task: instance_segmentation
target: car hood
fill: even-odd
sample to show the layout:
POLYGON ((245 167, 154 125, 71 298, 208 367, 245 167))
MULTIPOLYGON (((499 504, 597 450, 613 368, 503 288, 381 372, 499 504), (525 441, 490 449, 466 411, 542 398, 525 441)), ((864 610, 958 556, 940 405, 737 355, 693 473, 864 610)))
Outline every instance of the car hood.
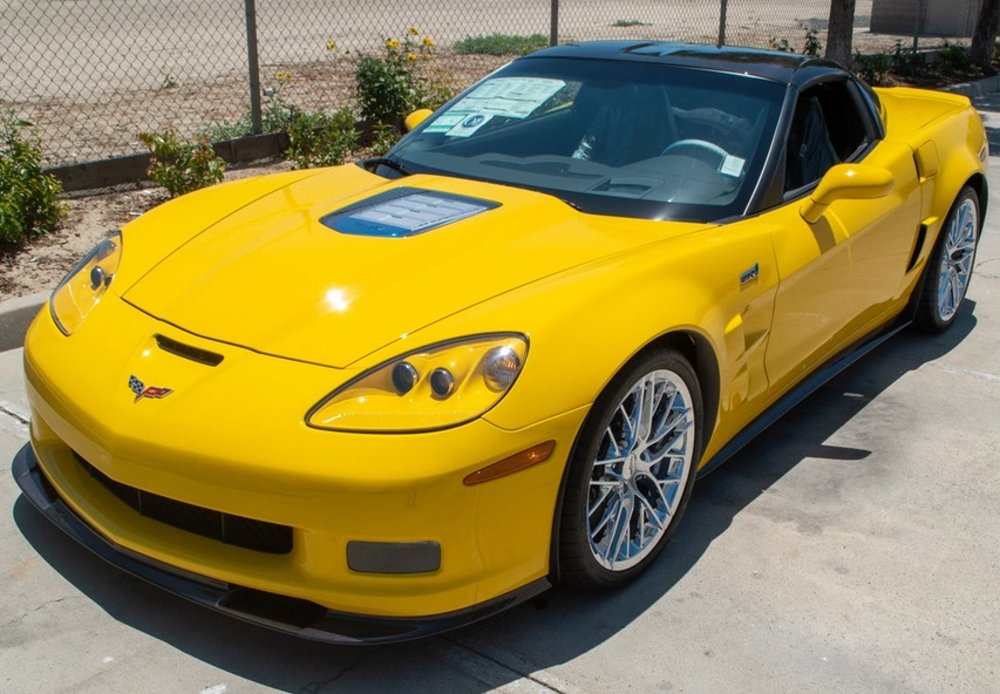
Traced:
MULTIPOLYGON (((470 306, 546 276, 691 229, 697 225, 614 219, 583 215, 551 196, 523 189, 422 174, 387 182, 352 165, 321 172, 269 193, 201 231, 156 264, 122 294, 124 299, 147 313, 190 332, 276 356, 341 368, 400 338, 470 306), (406 210, 407 193, 448 209, 453 203, 464 216, 431 210, 428 230, 409 231, 377 222, 384 209, 373 204, 404 196, 403 216, 427 214, 427 207, 406 210)), ((518 330, 517 325, 497 325, 496 330, 518 330)))

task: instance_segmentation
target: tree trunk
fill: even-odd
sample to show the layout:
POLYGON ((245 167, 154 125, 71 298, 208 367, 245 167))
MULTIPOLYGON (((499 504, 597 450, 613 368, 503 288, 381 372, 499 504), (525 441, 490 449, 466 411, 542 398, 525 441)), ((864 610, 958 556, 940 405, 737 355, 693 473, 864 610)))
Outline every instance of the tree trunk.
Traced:
MULTIPOLYGON (((853 29, 856 0, 831 0, 828 29, 827 45, 825 55, 828 59, 835 61, 848 68, 852 62, 852 51, 853 29)), ((999 3, 1000 0, 992 0, 999 3)))
POLYGON ((1000 26, 1000 0, 983 0, 973 35, 970 53, 972 59, 975 64, 983 68, 989 68, 993 57, 995 40, 1000 26))

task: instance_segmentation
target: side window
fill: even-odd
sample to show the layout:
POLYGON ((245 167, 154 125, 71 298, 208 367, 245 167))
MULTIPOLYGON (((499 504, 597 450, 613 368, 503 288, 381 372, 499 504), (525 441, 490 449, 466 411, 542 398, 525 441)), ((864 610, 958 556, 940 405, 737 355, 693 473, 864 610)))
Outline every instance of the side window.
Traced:
POLYGON ((835 164, 853 160, 858 157, 868 144, 865 122, 858 111, 857 101, 852 97, 845 82, 828 82, 807 89, 799 96, 786 145, 785 194, 814 184, 835 164))

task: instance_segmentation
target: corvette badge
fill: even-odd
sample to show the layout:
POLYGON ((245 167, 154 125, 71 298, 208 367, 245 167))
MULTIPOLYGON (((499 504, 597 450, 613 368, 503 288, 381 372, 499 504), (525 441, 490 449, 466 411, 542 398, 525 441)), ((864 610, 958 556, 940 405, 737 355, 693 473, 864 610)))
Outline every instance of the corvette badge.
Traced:
POLYGON ((152 386, 147 387, 144 383, 132 374, 129 378, 128 385, 130 389, 135 395, 134 403, 138 403, 142 398, 161 399, 173 392, 172 389, 152 386))

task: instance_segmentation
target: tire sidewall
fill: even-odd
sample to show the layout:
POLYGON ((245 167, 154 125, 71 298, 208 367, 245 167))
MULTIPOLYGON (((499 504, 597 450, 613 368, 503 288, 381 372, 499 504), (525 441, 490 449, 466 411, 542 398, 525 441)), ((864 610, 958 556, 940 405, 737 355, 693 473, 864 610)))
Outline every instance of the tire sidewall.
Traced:
POLYGON ((582 427, 572 450, 561 517, 560 540, 560 559, 563 581, 592 589, 613 588, 627 583, 647 568, 656 558, 674 533, 690 498, 703 448, 703 400, 697 375, 686 359, 675 350, 658 350, 638 357, 615 377, 595 402, 582 427), (682 379, 690 392, 694 421, 694 445, 688 474, 680 500, 666 530, 650 553, 634 566, 620 571, 612 571, 600 565, 592 555, 588 533, 586 512, 591 471, 605 430, 614 415, 614 409, 642 376, 661 369, 671 371, 682 379), (567 548, 575 555, 567 560, 567 548))
POLYGON ((942 332, 950 327, 961 313, 961 308, 965 301, 971 281, 980 239, 982 231, 981 227, 980 202, 977 194, 970 186, 964 186, 952 206, 939 233, 932 253, 928 261, 927 273, 922 300, 916 322, 920 328, 930 332, 942 332), (941 319, 938 301, 938 289, 941 278, 941 264, 949 229, 960 207, 968 199, 973 202, 976 212, 976 242, 970 267, 969 279, 965 287, 965 291, 953 315, 947 320, 941 319))

